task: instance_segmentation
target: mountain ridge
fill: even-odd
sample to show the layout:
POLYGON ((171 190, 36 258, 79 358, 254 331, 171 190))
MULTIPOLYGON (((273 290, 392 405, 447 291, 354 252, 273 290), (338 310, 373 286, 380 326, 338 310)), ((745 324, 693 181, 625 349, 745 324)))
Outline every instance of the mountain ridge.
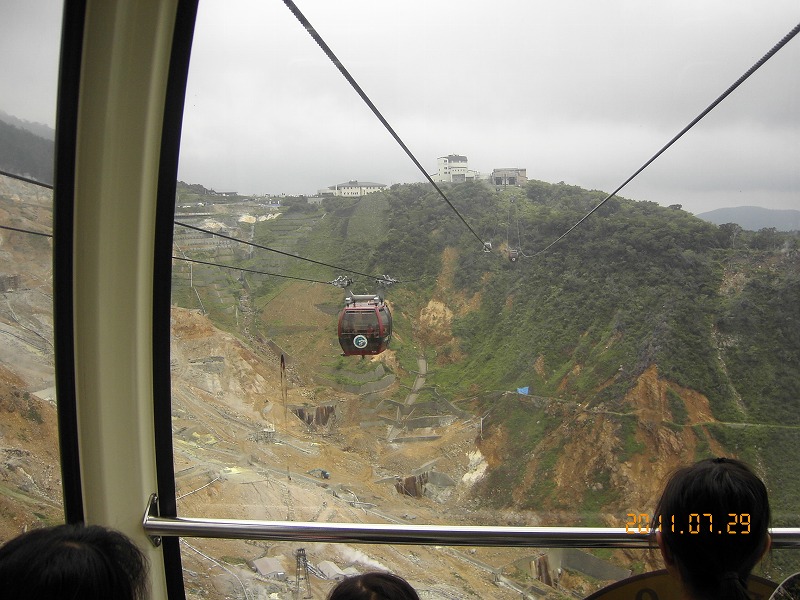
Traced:
POLYGON ((696 214, 697 218, 719 225, 734 223, 749 231, 757 231, 767 228, 774 228, 779 231, 800 231, 800 210, 788 209, 770 209, 753 206, 741 206, 737 207, 726 207, 696 214))

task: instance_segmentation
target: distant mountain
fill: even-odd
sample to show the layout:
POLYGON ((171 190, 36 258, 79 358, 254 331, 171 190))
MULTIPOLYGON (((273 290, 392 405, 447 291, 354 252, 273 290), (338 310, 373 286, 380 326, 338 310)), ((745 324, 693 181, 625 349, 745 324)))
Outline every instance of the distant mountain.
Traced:
POLYGON ((695 215, 701 219, 719 225, 727 223, 736 223, 746 230, 751 231, 758 231, 765 228, 774 228, 779 231, 793 231, 800 230, 800 210, 778 210, 747 206, 718 209, 695 215))
POLYGON ((39 137, 43 138, 52 142, 55 140, 55 130, 52 128, 44 124, 36 122, 32 122, 15 117, 1 110, 0 111, 0 120, 17 128, 25 130, 39 137))
POLYGON ((54 142, 34 134, 28 130, 7 122, 0 118, 0 169, 13 174, 29 177, 44 183, 52 183, 54 168, 54 142))

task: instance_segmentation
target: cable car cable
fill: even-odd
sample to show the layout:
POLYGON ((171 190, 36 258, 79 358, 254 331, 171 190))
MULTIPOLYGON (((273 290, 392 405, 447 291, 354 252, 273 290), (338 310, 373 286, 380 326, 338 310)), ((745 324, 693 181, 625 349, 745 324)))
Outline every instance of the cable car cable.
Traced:
MULTIPOLYGON (((337 266, 292 254, 222 234, 180 222, 175 219, 174 224, 204 233, 206 233, 244 244, 290 257, 295 258, 330 268, 363 276, 377 280, 385 280, 386 275, 376 276, 337 266)), ((41 182, 1 170, 0 175, 49 189, 53 189, 52 185, 41 182)), ((25 233, 47 237, 52 237, 52 234, 21 229, 8 226, 0 225, 0 228, 25 233)), ((281 277, 295 278, 288 276, 256 271, 252 272, 281 277)), ((237 267, 228 266, 226 267, 242 270, 248 270, 237 267)), ((193 261, 191 259, 185 259, 178 257, 172 257, 181 260, 193 261)), ((330 283, 320 281, 310 280, 305 280, 321 283, 330 283)), ((393 280, 397 283, 405 283, 405 281, 393 280)), ((409 282, 420 281, 418 280, 409 280, 409 282)), ((215 265, 225 267, 226 265, 215 265)))
POLYGON ((411 151, 406 145, 341 62, 292 0, 283 0, 285 4, 307 31, 358 94, 401 147, 424 176, 473 235, 481 244, 485 250, 486 244, 465 219, 430 176, 411 151))
POLYGON ((618 187, 558 238, 543 249, 533 254, 534 258, 545 252, 562 240, 609 200, 653 162, 704 117, 710 112, 750 76, 796 35, 800 30, 800 24, 798 24, 758 61, 749 69, 733 84, 654 155, 618 187))
POLYGON ((206 233, 226 239, 289 257, 309 262, 337 270, 351 273, 374 279, 382 277, 368 274, 318 261, 268 247, 220 233, 208 230, 177 221, 173 221, 176 225, 195 230, 199 232, 206 233))
POLYGON ((528 256, 523 252, 521 242, 521 233, 520 224, 519 213, 517 213, 517 231, 518 243, 517 248, 519 252, 520 255, 526 258, 528 258, 528 256))
POLYGON ((4 225, 0 225, 0 229, 3 229, 18 232, 40 236, 51 238, 54 236, 49 233, 41 232, 8 226, 4 225))
MULTIPOLYGON (((295 255, 222 234, 180 222, 176 220, 175 224, 191 229, 254 247, 317 264, 338 270, 363 276, 380 281, 385 281, 387 276, 383 275, 377 276, 367 274, 295 255)), ((0 170, 0 175, 42 187, 52 190, 52 185, 0 170)), ((52 238, 52 234, 16 228, 10 226, 0 225, 0 229, 4 229, 52 238)), ((331 283, 327 282, 299 278, 258 271, 251 271, 257 273, 320 283, 331 283)), ((221 267, 242 270, 249 270, 236 267, 212 263, 202 263, 221 267)), ((421 279, 404 281, 393 279, 393 283, 404 283, 420 281, 421 279)), ((178 260, 185 260, 191 262, 202 262, 191 259, 172 256, 178 260)))
POLYGON ((193 259, 186 257, 180 257, 173 255, 171 259, 178 260, 192 263, 218 267, 227 269, 247 272, 256 274, 279 277, 321 284, 332 284, 332 282, 328 281, 317 280, 268 272, 218 263, 193 259))
POLYGON ((4 171, 5 170, 0 170, 0 175, 42 187, 53 190, 53 185, 39 181, 19 175, 4 171))
POLYGON ((512 202, 509 202, 508 213, 506 228, 506 247, 510 247, 510 233, 511 214, 512 202))

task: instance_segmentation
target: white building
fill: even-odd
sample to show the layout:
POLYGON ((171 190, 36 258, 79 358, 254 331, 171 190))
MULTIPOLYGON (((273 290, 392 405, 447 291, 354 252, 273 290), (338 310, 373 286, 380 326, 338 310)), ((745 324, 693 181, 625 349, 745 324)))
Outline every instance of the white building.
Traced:
POLYGON ((381 191, 387 188, 387 185, 378 183, 368 182, 363 182, 352 180, 347 182, 328 187, 318 192, 320 196, 326 195, 355 197, 362 196, 375 192, 381 191))
POLYGON ((249 562, 249 566, 261 576, 282 581, 286 580, 286 573, 279 558, 275 558, 265 556, 249 562))
POLYGON ((317 563, 317 567, 325 576, 329 580, 340 581, 346 578, 347 574, 339 568, 333 561, 324 560, 317 563))
POLYGON ((436 182, 458 183, 468 181, 472 181, 481 178, 480 173, 468 168, 467 156, 452 154, 450 155, 437 158, 437 173, 432 175, 432 179, 436 182))

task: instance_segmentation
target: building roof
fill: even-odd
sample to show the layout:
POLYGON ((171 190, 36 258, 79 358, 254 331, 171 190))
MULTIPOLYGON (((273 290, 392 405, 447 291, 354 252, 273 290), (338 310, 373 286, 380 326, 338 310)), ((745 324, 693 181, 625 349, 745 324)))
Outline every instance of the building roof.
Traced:
POLYGON ((331 561, 324 560, 317 563, 317 568, 329 579, 338 579, 336 580, 344 579, 346 575, 336 564, 331 561))
POLYGON ((353 180, 347 182, 338 184, 334 186, 331 186, 331 189, 335 188, 348 187, 387 187, 386 184, 370 182, 366 182, 353 180))
POLYGON ((253 569, 255 569, 261 576, 269 576, 270 574, 285 573, 283 566, 278 558, 264 556, 258 559, 254 560, 250 563, 253 569))

